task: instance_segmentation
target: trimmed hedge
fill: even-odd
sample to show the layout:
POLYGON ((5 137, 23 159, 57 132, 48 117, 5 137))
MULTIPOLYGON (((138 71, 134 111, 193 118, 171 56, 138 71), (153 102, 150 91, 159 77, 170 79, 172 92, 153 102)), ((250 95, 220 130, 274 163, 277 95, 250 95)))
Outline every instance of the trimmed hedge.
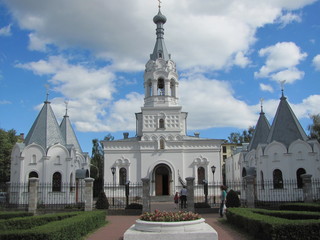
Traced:
MULTIPOLYGON (((319 239, 320 233, 320 219, 298 220, 291 220, 283 218, 277 217, 275 216, 280 213, 278 211, 264 210, 260 209, 238 208, 229 208, 226 214, 228 222, 244 229, 256 239, 267 240, 284 240, 288 239, 293 240, 310 240, 319 239), (267 216, 266 213, 270 213, 267 216)), ((294 213, 292 212, 288 212, 289 215, 294 213)))
POLYGON ((57 221, 53 221, 46 224, 28 229, 21 230, 17 230, 1 231, 0 236, 0 240, 44 240, 42 239, 51 240, 75 240, 82 239, 82 237, 86 235, 93 230, 105 224, 106 211, 92 211, 90 212, 78 212, 74 213, 74 216, 57 221))
POLYGON ((19 217, 33 216, 33 213, 23 212, 0 212, 0 219, 9 219, 19 217))
POLYGON ((26 229, 34 227, 43 225, 53 221, 59 221, 66 218, 72 217, 76 215, 75 213, 62 213, 58 214, 50 214, 35 216, 20 217, 3 220, 0 220, 0 231, 3 230, 9 230, 26 229))
POLYGON ((125 209, 142 209, 143 207, 143 205, 138 203, 133 203, 129 204, 126 208, 125 206, 125 209))
POLYGON ((287 204, 280 205, 279 209, 282 210, 302 211, 309 211, 316 212, 320 212, 320 204, 318 203, 289 203, 287 204))
POLYGON ((211 208, 209 204, 204 202, 196 202, 198 203, 194 203, 194 208, 211 208))

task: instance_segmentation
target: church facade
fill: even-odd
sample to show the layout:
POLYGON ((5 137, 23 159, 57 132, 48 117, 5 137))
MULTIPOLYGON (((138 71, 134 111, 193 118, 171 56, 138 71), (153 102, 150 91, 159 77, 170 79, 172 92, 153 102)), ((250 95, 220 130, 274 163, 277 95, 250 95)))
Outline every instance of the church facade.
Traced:
MULTIPOLYGON (((320 145, 318 141, 314 139, 309 139, 292 110, 282 90, 282 95, 272 125, 270 125, 264 114, 262 107, 258 121, 256 125, 254 134, 248 147, 244 150, 227 159, 226 170, 226 175, 227 181, 233 181, 242 180, 247 176, 254 176, 258 187, 261 190, 257 192, 257 197, 261 200, 267 199, 272 200, 271 196, 278 196, 285 191, 291 191, 289 201, 301 201, 303 198, 302 186, 303 187, 302 175, 307 175, 312 179, 320 179, 320 145)), ((320 192, 318 192, 318 197, 320 197, 320 192)))
POLYGON ((38 200, 45 204, 49 202, 54 203, 54 199, 63 199, 63 203, 72 203, 80 201, 80 191, 77 187, 84 177, 89 177, 90 165, 90 159, 88 154, 82 151, 71 124, 67 111, 62 121, 59 126, 49 101, 47 99, 26 137, 22 143, 16 143, 11 153, 10 199, 11 203, 24 204, 27 200, 28 190, 23 188, 24 184, 29 182, 29 178, 38 178, 40 187, 46 186, 45 191, 42 187, 42 192, 38 200))
POLYGON ((141 112, 135 114, 136 120, 136 136, 130 138, 126 132, 123 139, 111 141, 102 141, 104 148, 104 182, 109 183, 113 182, 117 185, 124 185, 127 181, 136 182, 141 182, 141 178, 149 178, 151 183, 151 195, 171 195, 175 193, 177 187, 183 185, 185 177, 195 177, 195 184, 202 184, 204 179, 209 181, 213 179, 211 167, 215 167, 216 169, 214 177, 216 181, 221 180, 221 173, 220 150, 222 140, 218 139, 210 139, 200 138, 198 132, 193 136, 187 136, 187 119, 188 113, 182 111, 182 106, 179 105, 179 78, 175 63, 172 59, 166 48, 163 36, 164 32, 163 26, 166 22, 166 18, 159 9, 159 13, 152 19, 157 26, 156 31, 157 38, 154 49, 146 66, 144 76, 144 104, 141 108, 141 112))

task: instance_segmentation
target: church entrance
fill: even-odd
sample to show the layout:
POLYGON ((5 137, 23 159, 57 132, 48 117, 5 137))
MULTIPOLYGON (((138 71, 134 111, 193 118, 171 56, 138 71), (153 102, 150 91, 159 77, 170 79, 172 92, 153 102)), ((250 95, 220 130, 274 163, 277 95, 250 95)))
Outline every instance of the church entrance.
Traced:
POLYGON ((164 164, 160 164, 156 166, 154 170, 155 182, 155 190, 156 196, 169 195, 170 195, 170 188, 171 172, 170 168, 166 165, 164 164))

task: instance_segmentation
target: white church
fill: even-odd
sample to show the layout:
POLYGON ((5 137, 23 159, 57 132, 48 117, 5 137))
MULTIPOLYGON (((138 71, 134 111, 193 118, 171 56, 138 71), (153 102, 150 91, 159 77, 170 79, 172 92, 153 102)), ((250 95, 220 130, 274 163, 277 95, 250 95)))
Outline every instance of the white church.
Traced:
POLYGON ((141 108, 141 112, 135 114, 136 120, 136 136, 130 138, 126 132, 123 139, 111 141, 102 141, 104 148, 104 183, 110 183, 115 182, 116 185, 124 185, 127 181, 136 182, 141 182, 142 178, 150 178, 151 195, 155 196, 168 195, 174 195, 177 186, 181 187, 185 178, 190 177, 195 177, 195 184, 202 184, 204 180, 213 181, 212 167, 217 169, 214 174, 215 181, 221 181, 221 175, 220 149, 222 140, 214 139, 200 138, 198 132, 191 136, 187 136, 187 119, 188 113, 182 111, 182 107, 179 103, 179 96, 178 92, 179 84, 179 79, 175 63, 172 59, 166 48, 163 36, 164 32, 163 26, 166 22, 166 18, 161 12, 159 7, 159 13, 152 19, 156 25, 156 41, 154 49, 146 66, 144 76, 144 104, 141 108))
MULTIPOLYGON (((240 181, 245 177, 250 175, 254 176, 261 189, 265 189, 269 196, 273 194, 275 189, 286 189, 301 190, 298 194, 291 194, 291 197, 296 198, 289 200, 300 201, 302 197, 302 181, 301 175, 308 174, 313 179, 320 179, 320 145, 318 141, 314 139, 309 139, 291 108, 286 98, 282 88, 282 94, 272 125, 270 125, 261 106, 261 110, 259 118, 256 125, 254 134, 249 145, 233 155, 226 160, 226 180, 230 182, 235 181, 240 181), (268 188, 273 190, 273 192, 267 192, 268 188), (267 188, 267 183, 270 183, 267 188)), ((267 196, 260 195, 263 198, 267 196)))
POLYGON ((24 183, 28 183, 30 178, 38 178, 40 186, 47 186, 44 195, 44 187, 39 200, 43 203, 53 200, 50 198, 56 198, 58 193, 66 195, 61 199, 65 199, 65 203, 71 203, 80 201, 80 189, 78 189, 79 184, 85 177, 89 177, 90 165, 90 158, 88 154, 83 152, 80 146, 70 121, 67 110, 60 124, 58 123, 48 98, 44 103, 42 108, 23 142, 24 143, 16 143, 11 154, 11 173, 10 180, 11 188, 10 193, 11 195, 10 200, 20 204, 26 202, 28 191, 22 187, 24 183))

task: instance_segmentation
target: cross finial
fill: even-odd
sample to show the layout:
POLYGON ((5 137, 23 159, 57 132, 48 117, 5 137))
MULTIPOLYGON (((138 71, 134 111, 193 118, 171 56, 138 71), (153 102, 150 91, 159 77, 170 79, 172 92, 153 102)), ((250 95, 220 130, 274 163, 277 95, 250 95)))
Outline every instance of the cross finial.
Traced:
POLYGON ((158 0, 159 4, 158 6, 160 11, 161 6, 161 2, 162 4, 161 0, 158 0))
POLYGON ((264 99, 262 98, 260 98, 260 101, 261 113, 263 113, 263 105, 264 99))
POLYGON ((282 98, 284 95, 284 87, 286 80, 282 80, 281 82, 280 80, 282 94, 282 98))
POLYGON ((46 84, 44 85, 46 89, 46 102, 48 102, 49 91, 50 89, 48 88, 50 88, 49 84, 46 84))
POLYGON ((64 101, 66 107, 66 111, 65 116, 68 116, 67 112, 68 110, 68 101, 66 101, 68 100, 64 101))

